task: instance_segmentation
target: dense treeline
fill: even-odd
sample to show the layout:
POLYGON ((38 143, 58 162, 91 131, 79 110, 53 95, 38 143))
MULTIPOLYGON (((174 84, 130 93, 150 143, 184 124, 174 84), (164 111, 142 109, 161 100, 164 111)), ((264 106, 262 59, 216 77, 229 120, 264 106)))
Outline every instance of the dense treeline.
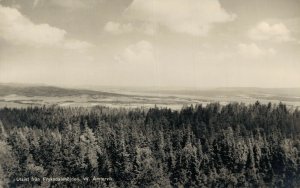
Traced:
POLYGON ((93 187, 240 187, 300 187, 300 112, 296 110, 289 110, 284 104, 274 105, 265 105, 258 102, 252 105, 236 104, 230 104, 223 106, 214 103, 206 106, 185 107, 181 111, 153 108, 148 110, 138 109, 111 109, 106 107, 82 108, 36 107, 21 109, 0 108, 0 186, 19 187, 37 186, 50 187, 67 187, 75 185, 93 187), (28 177, 51 178, 73 178, 75 181, 26 181, 28 177), (82 180, 89 176, 89 181, 82 180))

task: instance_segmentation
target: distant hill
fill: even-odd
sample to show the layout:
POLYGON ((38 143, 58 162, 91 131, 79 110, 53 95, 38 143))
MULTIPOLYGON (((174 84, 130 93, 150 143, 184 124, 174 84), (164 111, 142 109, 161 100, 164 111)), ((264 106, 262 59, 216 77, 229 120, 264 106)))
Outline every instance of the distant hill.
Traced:
POLYGON ((53 86, 42 85, 12 84, 14 83, 4 84, 0 84, 0 107, 21 107, 33 105, 48 105, 71 106, 85 106, 105 105, 115 107, 150 107, 156 105, 178 109, 185 105, 196 104, 207 104, 211 102, 218 102, 222 104, 226 104, 232 102, 241 102, 246 104, 250 104, 259 101, 263 103, 269 103, 267 102, 277 103, 282 102, 289 106, 298 107, 300 108, 300 88, 277 88, 273 89, 269 88, 226 88, 204 89, 159 89, 151 88, 147 89, 139 88, 134 89, 118 88, 87 88, 83 89, 77 88, 64 88, 53 86))
POLYGON ((11 95, 15 94, 16 95, 31 97, 38 96, 51 97, 55 97, 76 96, 84 95, 93 96, 113 96, 117 97, 120 96, 124 96, 124 95, 113 93, 97 91, 81 89, 69 89, 57 87, 49 86, 34 86, 30 85, 10 84, 0 84, 0 96, 4 96, 11 95))
POLYGON ((266 88, 244 87, 231 87, 233 88, 228 87, 230 88, 226 88, 204 89, 197 89, 175 90, 150 90, 147 92, 153 93, 157 92, 155 93, 174 95, 184 95, 188 96, 207 97, 212 97, 210 98, 219 97, 249 97, 253 98, 269 100, 290 101, 300 101, 300 88, 266 88))
POLYGON ((294 95, 299 96, 300 94, 300 88, 266 88, 246 87, 222 87, 218 88, 200 89, 192 89, 188 88, 184 89, 167 89, 147 90, 144 91, 154 92, 167 93, 169 94, 172 93, 177 94, 192 95, 211 96, 228 95, 256 93, 267 93, 277 95, 294 95))

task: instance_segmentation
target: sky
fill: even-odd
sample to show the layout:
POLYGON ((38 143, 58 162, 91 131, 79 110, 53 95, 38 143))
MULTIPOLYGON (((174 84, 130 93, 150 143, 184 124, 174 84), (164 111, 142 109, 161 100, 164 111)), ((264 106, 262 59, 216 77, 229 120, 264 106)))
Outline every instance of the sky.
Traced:
POLYGON ((0 83, 30 83, 63 86, 84 86, 88 85, 103 86, 186 87, 200 88, 215 87, 300 87, 300 0, 294 0, 145 0, 0 0, 0 83))

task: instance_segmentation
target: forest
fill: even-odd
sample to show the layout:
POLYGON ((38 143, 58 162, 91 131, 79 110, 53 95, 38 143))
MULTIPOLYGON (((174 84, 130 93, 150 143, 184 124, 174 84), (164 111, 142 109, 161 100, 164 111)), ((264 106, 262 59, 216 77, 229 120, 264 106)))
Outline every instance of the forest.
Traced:
POLYGON ((133 109, 119 108, 111 108, 98 106, 91 108, 75 107, 77 108, 51 106, 18 108, 0 108, 0 187, 152 187, 300 187, 300 110, 287 108, 285 104, 262 104, 258 102, 253 104, 232 103, 224 106, 217 103, 212 103, 205 106, 200 105, 184 107, 180 110, 173 110, 166 108, 152 108, 148 109, 138 108, 133 109))

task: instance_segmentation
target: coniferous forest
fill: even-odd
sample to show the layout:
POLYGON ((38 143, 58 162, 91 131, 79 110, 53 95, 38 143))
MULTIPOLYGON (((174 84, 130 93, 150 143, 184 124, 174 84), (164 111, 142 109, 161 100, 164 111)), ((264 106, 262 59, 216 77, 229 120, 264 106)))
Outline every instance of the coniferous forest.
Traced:
POLYGON ((140 108, 133 109, 100 107, 86 108, 30 107, 22 109, 8 108, 0 108, 0 187, 140 187, 300 187, 300 111, 287 108, 284 104, 263 104, 257 103, 249 105, 234 103, 223 106, 215 102, 206 106, 201 105, 185 107, 179 111, 163 108, 144 109, 140 108))

